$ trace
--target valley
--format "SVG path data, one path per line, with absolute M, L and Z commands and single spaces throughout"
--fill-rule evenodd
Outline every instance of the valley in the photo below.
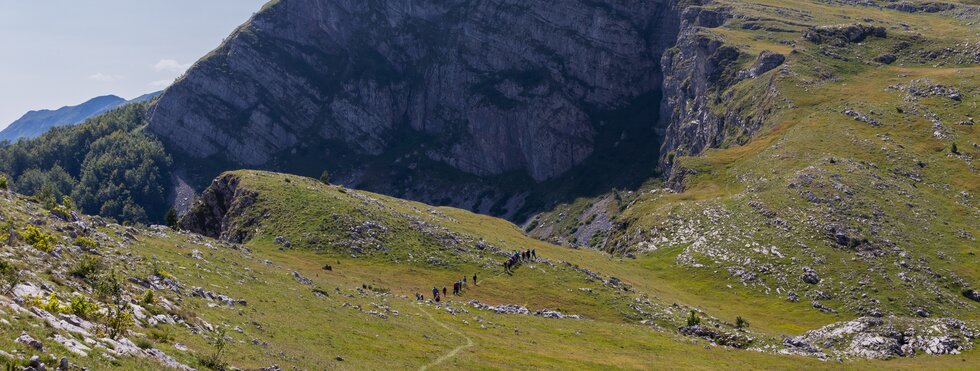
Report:
M 98 369 L 377 369 L 382 367 L 432 369 L 979 369 L 980 301 L 980 175 L 975 162 L 980 149 L 980 4 L 973 0 L 922 1 L 832 0 L 565 1 L 365 2 L 282 0 L 270 2 L 157 98 L 111 110 L 81 124 L 52 129 L 36 138 L 0 145 L 0 279 L 10 287 L 0 298 L 0 359 L 26 367 L 33 361 Z M 537 256 L 505 269 L 514 253 L 532 250 Z M 465 277 L 470 279 L 460 296 L 440 290 Z

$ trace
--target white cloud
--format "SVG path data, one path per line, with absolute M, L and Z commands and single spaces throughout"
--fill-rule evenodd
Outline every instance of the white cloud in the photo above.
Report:
M 123 79 L 124 77 L 120 75 L 113 75 L 105 74 L 100 72 L 89 76 L 88 79 L 101 82 L 113 82 L 118 81 Z
M 182 73 L 191 67 L 192 63 L 183 64 L 173 59 L 162 59 L 156 63 L 153 67 L 156 71 L 161 72 L 171 72 Z
M 167 87 L 173 83 L 173 80 L 157 80 L 159 81 L 154 81 L 149 83 L 148 86 L 149 86 L 156 89 L 162 89 Z

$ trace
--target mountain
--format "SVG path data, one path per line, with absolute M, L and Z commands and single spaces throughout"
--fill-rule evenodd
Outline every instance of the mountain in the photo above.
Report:
M 676 39 L 678 14 L 671 1 L 570 1 L 566 2 L 482 1 L 453 4 L 440 1 L 358 3 L 335 1 L 290 0 L 270 3 L 165 92 L 152 109 L 149 128 L 178 153 L 197 163 L 207 159 L 216 164 L 197 182 L 203 186 L 215 175 L 212 168 L 257 167 L 317 175 L 325 168 L 349 185 L 441 204 L 450 204 L 492 214 L 513 216 L 538 196 L 554 193 L 552 187 L 528 194 L 537 184 L 566 176 L 595 158 L 610 157 L 636 160 L 603 162 L 611 179 L 648 176 L 656 170 L 661 55 Z
M 438 1 L 348 3 L 289 0 L 273 3 L 240 28 L 223 46 L 201 61 L 152 108 L 149 128 L 182 157 L 212 162 L 209 169 L 246 166 L 315 175 L 325 167 L 343 184 L 439 205 L 452 205 L 521 222 L 528 234 L 561 245 L 594 248 L 645 266 L 645 281 L 665 287 L 657 293 L 697 292 L 683 301 L 732 318 L 732 302 L 755 299 L 756 309 L 740 309 L 771 329 L 810 329 L 818 339 L 850 320 L 941 317 L 976 322 L 977 294 L 978 178 L 974 163 L 980 141 L 974 123 L 980 46 L 974 26 L 980 21 L 980 8 L 969 2 L 814 1 L 588 2 L 472 2 L 450 5 Z M 815 355 L 803 345 L 795 351 Z M 894 338 L 898 350 L 906 340 Z
M 199 368 L 360 368 L 779 369 L 977 369 L 980 329 L 980 170 L 976 107 L 980 102 L 980 8 L 975 1 L 806 0 L 628 1 L 281 1 L 271 2 L 153 103 L 134 105 L 0 149 L 0 167 L 16 190 L 36 188 L 32 197 L 0 193 L 0 233 L 8 233 L 4 256 L 35 290 L 12 290 L 0 334 L 14 360 L 27 364 L 29 354 L 64 355 L 77 343 L 93 349 L 70 361 L 91 368 L 150 368 L 166 359 Z M 138 347 L 121 346 L 97 337 L 69 336 L 73 326 L 107 326 L 51 304 L 91 292 L 101 306 L 114 305 L 97 294 L 114 267 L 119 271 L 134 327 L 123 335 Z M 168 220 L 182 232 L 139 224 L 163 218 L 166 194 L 190 207 Z M 481 284 L 433 303 L 432 291 L 475 273 Z M 53 191 L 73 195 L 83 210 L 130 223 L 127 228 L 98 217 L 71 214 Z M 539 256 L 507 269 L 503 265 L 515 252 L 531 249 Z M 52 350 L 43 352 L 15 340 L 22 331 Z M 516 161 L 552 153 L 567 162 Z M 564 114 L 523 120 L 554 106 Z M 91 254 L 108 265 L 92 269 Z M 585 112 L 587 121 L 564 120 Z
M 20 139 L 36 137 L 54 127 L 73 125 L 81 123 L 88 119 L 128 103 L 133 103 L 149 101 L 158 96 L 162 92 L 156 92 L 141 96 L 129 101 L 114 95 L 97 97 L 76 106 L 68 106 L 53 110 L 30 111 L 0 132 L 0 141 L 6 141 L 15 142 Z

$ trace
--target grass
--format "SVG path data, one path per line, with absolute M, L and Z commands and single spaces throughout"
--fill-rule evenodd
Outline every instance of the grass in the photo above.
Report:
M 875 298 L 886 312 L 906 317 L 915 306 L 978 324 L 978 304 L 962 300 L 958 280 L 974 285 L 980 277 L 976 242 L 958 236 L 958 230 L 980 237 L 977 202 L 980 180 L 974 166 L 978 128 L 954 123 L 977 112 L 980 66 L 916 64 L 908 51 L 891 67 L 862 62 L 909 40 L 913 50 L 929 50 L 977 40 L 976 27 L 941 14 L 914 14 L 796 0 L 721 1 L 745 17 L 708 32 L 743 50 L 743 65 L 764 49 L 788 54 L 789 73 L 774 81 L 786 106 L 743 146 L 735 138 L 699 156 L 678 158 L 678 167 L 692 170 L 681 193 L 662 191 L 660 182 L 646 182 L 613 203 L 611 193 L 571 200 L 543 219 L 563 235 L 585 224 L 594 205 L 603 202 L 616 227 L 605 246 L 619 246 L 638 255 L 635 260 L 594 250 L 563 247 L 527 237 L 517 226 L 500 219 L 322 184 L 313 179 L 250 170 L 230 173 L 257 195 L 255 204 L 236 217 L 236 230 L 253 238 L 244 245 L 228 245 L 184 233 L 143 231 L 130 241 L 122 227 L 111 225 L 97 228 L 113 240 L 97 242 L 108 267 L 98 267 L 68 253 L 60 260 L 35 251 L 3 246 L 4 260 L 16 262 L 67 297 L 82 285 L 59 277 L 58 271 L 78 267 L 83 277 L 114 266 L 124 277 L 170 276 L 183 284 L 246 300 L 248 304 L 229 306 L 164 290 L 154 291 L 154 302 L 180 303 L 168 311 L 199 327 L 206 321 L 230 337 L 224 359 L 232 366 L 249 369 L 277 364 L 306 369 L 420 368 L 452 354 L 433 368 L 716 369 L 978 369 L 980 361 L 976 347 L 960 355 L 836 362 L 719 347 L 675 333 L 691 306 L 702 310 L 705 319 L 733 324 L 739 316 L 750 322 L 752 334 L 764 343 L 857 316 L 855 307 Z M 813 25 L 865 22 L 866 17 L 889 28 L 889 37 L 838 50 L 850 60 L 835 60 L 799 39 L 800 30 Z M 141 347 L 156 347 L 189 366 L 213 351 L 215 333 L 170 325 L 146 326 L 133 335 Z M 960 103 L 941 97 L 919 98 L 918 108 L 938 115 L 948 132 L 946 140 L 933 135 L 932 123 L 920 113 L 909 114 L 911 102 L 889 86 L 925 78 L 966 91 Z M 11 325 L 0 328 L 0 348 L 30 355 L 32 351 L 13 341 L 22 331 L 46 342 L 46 354 L 68 354 L 65 348 L 49 340 L 54 331 L 35 318 L 0 313 Z M 478 247 L 484 243 L 506 251 L 535 249 L 539 256 L 618 278 L 634 291 L 608 287 L 563 264 L 527 263 L 509 275 L 499 267 L 504 257 Z M 832 243 L 821 228 L 824 223 L 840 223 L 879 243 L 895 243 L 884 257 L 866 258 Z M 480 284 L 448 302 L 458 312 L 408 299 L 477 273 Z M 583 321 L 491 313 L 467 306 L 470 299 L 493 305 L 512 304 L 585 316 Z M 31 220 L 45 217 L 21 198 L 1 193 L 0 216 L 22 228 Z M 126 356 L 113 361 L 92 355 L 71 360 L 88 368 L 157 369 L 159 363 Z M 749 107 L 762 85 L 756 79 L 733 86 L 737 99 L 722 103 Z M 631 306 L 645 297 L 668 315 L 645 326 Z M 743 285 L 728 269 L 757 266 L 770 262 L 773 272 Z M 875 113 L 881 127 L 865 125 L 841 114 L 845 107 Z M 839 312 L 831 315 L 812 308 L 808 295 L 820 290 L 834 294 L 821 302 Z M 798 282 L 801 266 L 817 268 L 823 281 L 815 287 Z M 803 189 L 825 198 L 842 197 L 836 208 L 802 199 Z M 902 262 L 914 264 L 915 285 L 898 279 Z M 741 28 L 752 19 L 787 32 Z M 678 225 L 691 226 L 697 239 L 681 241 Z M 66 242 L 65 234 L 48 225 L 38 230 Z M 758 247 L 776 246 L 787 258 L 757 252 Z M 660 235 L 679 241 L 640 248 Z M 808 174 L 814 174 L 813 185 L 789 187 Z M 805 22 L 793 25 L 785 14 L 807 14 Z M 953 156 L 945 149 L 956 141 L 963 156 Z M 312 286 L 296 282 L 293 271 L 314 281 Z M 785 300 L 789 290 L 800 293 L 798 304 Z M 290 249 L 280 249 L 279 235 L 291 241 Z M 789 224 L 788 230 L 771 223 L 774 217 Z

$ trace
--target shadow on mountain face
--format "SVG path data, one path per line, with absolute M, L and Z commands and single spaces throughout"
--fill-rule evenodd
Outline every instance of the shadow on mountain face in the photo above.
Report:
M 329 171 L 332 182 L 350 187 L 423 202 L 438 206 L 451 206 L 500 217 L 520 224 L 537 213 L 552 210 L 557 205 L 583 197 L 595 197 L 615 190 L 635 190 L 646 182 L 660 175 L 657 164 L 661 142 L 657 127 L 659 116 L 661 94 L 656 91 L 639 96 L 620 109 L 609 111 L 593 110 L 590 114 L 596 134 L 593 154 L 563 175 L 538 183 L 524 173 L 513 172 L 495 176 L 481 177 L 463 172 L 427 157 L 425 151 L 433 144 L 433 137 L 412 130 L 405 125 L 392 135 L 398 139 L 380 156 L 367 156 L 347 150 L 345 144 L 319 140 L 303 143 L 280 155 L 275 163 L 268 164 L 260 169 L 317 177 L 325 170 Z M 207 187 L 213 178 L 222 172 L 239 168 L 219 158 L 192 159 L 177 157 L 175 161 L 189 176 L 186 180 L 199 191 Z

